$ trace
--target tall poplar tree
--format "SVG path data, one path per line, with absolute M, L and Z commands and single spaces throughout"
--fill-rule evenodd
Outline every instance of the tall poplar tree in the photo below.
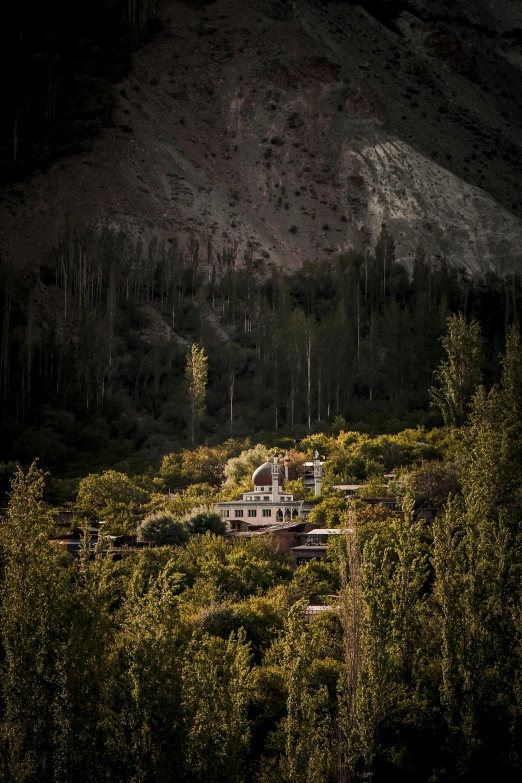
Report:
M 446 425 L 462 425 L 465 419 L 468 405 L 476 389 L 481 382 L 482 372 L 482 345 L 480 325 L 475 320 L 468 324 L 463 314 L 449 316 L 447 324 L 447 333 L 442 339 L 442 344 L 448 358 L 444 359 L 435 374 L 439 386 L 429 389 L 433 404 L 440 408 Z
M 200 783 L 211 780 L 222 780 L 228 783 L 242 783 L 245 779 L 245 764 L 248 754 L 250 739 L 250 729 L 248 714 L 251 662 L 251 655 L 245 632 L 242 628 L 238 633 L 231 633 L 228 641 L 205 634 L 200 638 L 194 637 L 187 649 L 182 678 L 182 706 L 184 713 L 186 779 L 192 783 Z
M 285 743 L 285 758 L 283 762 L 283 778 L 291 783 L 322 783 L 330 779 L 333 765 L 331 706 L 327 687 L 314 681 L 312 664 L 313 658 L 313 645 L 310 632 L 305 626 L 302 610 L 289 613 L 283 663 L 287 690 L 287 714 L 284 721 Z
M 205 405 L 206 391 L 208 379 L 208 360 L 204 348 L 197 345 L 197 343 L 193 343 L 190 351 L 187 355 L 185 371 L 185 383 L 188 409 L 187 413 L 191 442 L 194 447 L 196 440 L 196 433 L 205 413 Z
M 519 414 L 522 397 L 522 351 L 518 334 L 511 329 L 508 335 L 501 383 L 487 394 L 481 387 L 474 397 L 468 426 L 465 431 L 462 467 L 462 499 L 452 499 L 434 526 L 434 563 L 436 578 L 436 594 L 441 610 L 443 701 L 454 744 L 453 750 L 461 768 L 470 774 L 487 776 L 507 756 L 517 757 L 517 733 L 520 729 L 520 711 L 512 683 L 518 681 L 521 607 L 519 591 L 522 547 L 520 503 L 520 433 Z M 487 753 L 482 748 L 483 736 L 488 736 L 490 744 Z
M 52 521 L 42 501 L 44 474 L 33 464 L 25 475 L 20 469 L 13 479 L 8 514 L 1 527 L 0 540 L 4 572 L 0 592 L 0 638 L 3 658 L 0 679 L 0 689 L 3 718 L 0 726 L 1 756 L 7 773 L 4 779 L 18 783 L 25 781 L 49 781 L 53 764 L 53 748 L 49 740 L 53 725 L 53 705 L 56 688 L 56 650 L 62 632 L 63 572 L 58 563 L 59 551 L 47 543 Z

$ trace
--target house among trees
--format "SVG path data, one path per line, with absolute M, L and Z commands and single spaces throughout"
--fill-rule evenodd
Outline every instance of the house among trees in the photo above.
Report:
M 255 470 L 252 477 L 253 490 L 243 494 L 241 500 L 216 503 L 216 509 L 229 524 L 232 530 L 243 531 L 250 529 L 267 527 L 306 518 L 315 505 L 311 501 L 295 500 L 293 494 L 284 491 L 283 484 L 288 477 L 288 466 L 285 460 L 285 474 L 281 469 L 277 453 L 275 453 L 272 462 L 267 461 Z M 321 483 L 322 471 L 319 456 L 316 451 L 314 463 L 315 479 L 315 494 L 319 495 L 321 491 Z
M 312 560 L 320 560 L 326 557 L 328 541 L 330 537 L 340 535 L 345 531 L 334 528 L 317 528 L 305 534 L 303 544 L 291 548 L 293 556 L 293 567 L 305 565 Z
M 315 529 L 315 525 L 304 520 L 294 521 L 277 525 L 264 526 L 249 524 L 248 521 L 237 523 L 235 528 L 228 530 L 225 534 L 225 538 L 229 539 L 236 538 L 240 538 L 248 540 L 260 536 L 270 534 L 274 541 L 275 547 L 280 555 L 285 555 L 301 542 L 303 534 Z
M 315 490 L 316 486 L 315 481 L 316 483 L 317 464 L 318 454 L 317 451 L 313 461 L 306 461 L 304 464 L 304 471 L 301 480 L 306 490 Z M 321 476 L 322 474 L 322 467 L 324 464 L 324 460 L 319 459 L 319 463 L 321 470 Z
M 363 497 L 362 500 L 366 503 L 370 505 L 380 505 L 389 511 L 398 512 L 402 512 L 402 507 L 400 502 L 397 498 L 393 497 Z
M 59 512 L 56 524 L 56 528 L 62 528 L 63 532 L 58 533 L 49 537 L 49 541 L 59 546 L 61 550 L 75 556 L 79 554 L 81 549 L 85 544 L 86 531 L 87 532 L 90 550 L 94 550 L 99 540 L 101 526 L 106 523 L 101 521 L 91 522 L 86 530 L 84 527 L 72 524 L 73 516 L 71 512 Z
M 356 497 L 358 492 L 363 486 L 362 484 L 337 484 L 332 486 L 332 489 L 337 491 L 343 494 L 345 498 L 349 498 Z
M 92 521 L 82 527 L 74 522 L 74 516 L 72 512 L 62 511 L 57 515 L 55 532 L 49 536 L 49 541 L 60 548 L 62 552 L 78 557 L 86 544 L 86 535 L 88 540 L 88 546 L 92 556 L 95 552 L 100 540 L 103 539 L 103 545 L 101 551 L 105 554 L 110 552 L 112 558 L 118 560 L 130 550 L 154 546 L 150 541 L 138 541 L 136 535 L 107 535 L 102 533 L 102 526 L 106 525 L 105 521 Z
M 306 606 L 303 611 L 305 622 L 311 622 L 315 618 L 325 612 L 331 612 L 338 611 L 338 606 L 334 606 L 329 604 L 325 605 L 312 604 Z M 333 596 L 331 597 L 337 598 L 337 596 Z

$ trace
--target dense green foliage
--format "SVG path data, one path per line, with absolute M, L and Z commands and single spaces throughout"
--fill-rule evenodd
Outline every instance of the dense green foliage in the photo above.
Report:
M 123 78 L 130 66 L 131 54 L 136 45 L 150 37 L 156 26 L 156 0 L 78 0 L 73 3 L 62 0 L 48 0 L 44 3 L 33 0 L 22 0 L 5 5 L 0 30 L 0 64 L 3 74 L 10 74 L 4 80 L 0 121 L 0 182 L 12 180 L 45 166 L 60 156 L 89 149 L 92 138 L 110 124 L 115 95 L 113 84 Z
M 496 777 L 513 782 L 521 779 L 522 523 L 522 346 L 516 330 L 509 331 L 501 381 L 488 392 L 482 386 L 475 392 L 468 420 L 461 429 L 411 430 L 375 438 L 356 432 L 310 435 L 298 445 L 303 457 L 320 447 L 325 454 L 325 488 L 314 513 L 322 524 L 348 530 L 330 542 L 327 559 L 292 570 L 268 535 L 230 541 L 194 526 L 186 543 L 132 552 L 118 560 L 100 544 L 94 558 L 86 551 L 73 561 L 48 540 L 54 515 L 42 501 L 44 476 L 35 468 L 15 475 L 8 514 L 0 526 L 1 578 L 0 779 L 7 781 L 142 781 L 293 783 L 474 781 Z M 225 446 L 196 448 L 192 462 L 182 454 L 164 458 L 162 469 L 128 487 L 143 509 L 156 509 L 156 519 L 201 519 L 212 500 L 240 492 L 253 448 L 230 440 Z M 341 497 L 328 485 L 349 477 L 379 482 L 402 501 L 403 515 Z M 84 481 L 75 513 L 86 515 L 85 493 L 103 487 L 103 501 L 93 515 L 119 508 L 122 480 L 116 470 Z M 186 494 L 170 496 L 158 491 L 174 465 L 185 466 Z M 219 462 L 223 487 L 190 483 L 204 467 Z M 328 604 L 332 608 L 307 619 L 306 605 Z M 438 510 L 434 522 L 416 513 L 426 504 Z
M 173 513 L 168 511 L 157 511 L 144 518 L 137 527 L 137 535 L 138 541 L 142 541 L 151 542 L 158 546 L 169 545 L 180 545 L 186 542 L 189 536 L 188 530 L 181 520 L 177 519 Z
M 448 333 L 442 340 L 447 357 L 435 374 L 439 385 L 430 389 L 433 402 L 440 408 L 445 423 L 449 425 L 459 425 L 464 423 L 469 404 L 477 387 L 480 383 L 482 375 L 482 344 L 479 325 L 475 320 L 468 325 L 463 315 L 459 315 L 448 318 Z
M 0 518 L 0 782 L 5 783 L 361 783 L 474 783 L 479 779 L 522 780 L 522 347 L 514 328 L 522 302 L 519 277 L 474 281 L 443 263 L 433 266 L 419 251 L 411 275 L 395 258 L 393 241 L 384 227 L 374 252 L 342 254 L 334 263 L 309 263 L 287 275 L 252 254 L 238 260 L 233 249 L 201 252 L 196 241 L 144 244 L 109 228 L 70 227 L 42 268 L 22 278 L 6 258 L 0 262 L 0 504 L 13 477 L 8 513 Z M 11 181 L 68 153 L 89 148 L 92 137 L 111 122 L 115 84 L 129 68 L 131 51 L 155 29 L 156 0 L 26 1 L 6 8 L 0 33 L 0 61 L 9 78 L 0 119 L 0 180 Z M 345 532 L 330 542 L 327 559 L 293 570 L 270 534 L 227 540 L 214 502 L 238 498 L 274 447 L 290 449 L 290 478 L 284 490 L 310 499 L 298 478 L 316 449 L 325 457 L 323 488 L 308 521 Z M 54 540 L 57 506 L 73 511 L 76 526 L 104 522 L 96 551 L 84 547 L 74 560 Z M 112 550 L 113 537 L 133 533 L 156 547 Z M 400 500 L 402 515 L 363 502 L 367 494 Z M 339 483 L 362 484 L 358 497 L 347 501 L 335 487 Z M 310 618 L 309 604 L 331 607 Z M 430 396 L 443 415 L 429 410 Z M 505 358 L 496 359 L 506 339 Z
M 190 437 L 192 446 L 195 446 L 196 436 L 205 413 L 205 401 L 208 376 L 208 361 L 204 349 L 194 342 L 187 356 L 187 360 L 185 370 L 185 380 L 187 400 L 187 416 L 189 427 Z
M 440 422 L 439 414 L 429 408 L 429 389 L 442 355 L 441 339 L 449 313 L 461 311 L 468 320 L 475 318 L 485 339 L 484 378 L 489 385 L 499 377 L 497 357 L 507 328 L 522 306 L 518 279 L 472 281 L 463 273 L 416 258 L 412 276 L 394 259 L 393 242 L 385 229 L 374 253 L 348 253 L 332 263 L 310 263 L 287 275 L 253 256 L 239 261 L 231 250 L 216 254 L 210 244 L 203 254 L 195 240 L 184 247 L 154 240 L 147 246 L 113 230 L 78 228 L 67 232 L 38 274 L 22 280 L 5 259 L 0 271 L 1 350 L 0 375 L 1 460 L 16 459 L 27 465 L 36 457 L 55 475 L 77 476 L 116 466 L 123 472 L 142 471 L 163 456 L 196 439 L 210 444 L 259 432 L 259 439 L 274 443 L 284 434 L 296 438 L 331 426 L 337 432 L 348 423 L 368 432 L 398 431 L 401 427 Z M 201 398 L 191 413 L 186 376 L 187 356 L 193 344 L 203 349 L 209 363 L 204 416 Z

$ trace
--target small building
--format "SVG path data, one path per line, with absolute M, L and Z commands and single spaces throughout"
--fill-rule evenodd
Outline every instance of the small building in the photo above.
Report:
M 415 521 L 424 520 L 432 524 L 434 521 L 438 510 L 434 507 L 423 507 L 414 512 L 414 517 Z
M 304 471 L 301 480 L 306 490 L 314 490 L 315 494 L 321 494 L 317 490 L 317 479 L 322 479 L 322 471 L 324 463 L 324 460 L 320 459 L 318 452 L 316 451 L 313 461 L 306 461 L 304 464 Z
M 269 534 L 274 538 L 279 554 L 284 555 L 291 551 L 292 547 L 298 545 L 301 535 L 314 529 L 314 525 L 303 521 L 295 521 L 285 524 L 278 525 L 256 524 L 252 524 L 244 523 L 244 528 L 238 531 L 231 529 L 225 533 L 225 538 L 230 539 L 236 538 L 249 539 L 264 535 Z
M 259 527 L 266 527 L 305 519 L 315 505 L 309 501 L 295 500 L 293 494 L 285 492 L 283 488 L 283 483 L 286 478 L 280 467 L 277 452 L 272 462 L 268 461 L 256 469 L 252 476 L 253 490 L 243 494 L 241 500 L 220 502 L 216 504 L 216 510 L 230 526 L 232 530 L 239 532 L 246 532 L 249 527 L 256 527 L 260 523 Z M 316 494 L 320 494 L 320 479 L 319 466 L 316 466 Z
M 363 485 L 355 484 L 340 484 L 334 485 L 331 488 L 343 494 L 345 498 L 353 497 L 357 495 L 358 491 L 362 488 Z
M 300 537 L 305 541 L 301 544 L 291 548 L 293 556 L 293 567 L 304 565 L 312 560 L 321 560 L 326 557 L 328 540 L 333 536 L 341 535 L 344 531 L 338 529 L 316 528 Z
M 85 536 L 88 535 L 89 547 L 91 551 L 95 549 L 100 537 L 100 528 L 105 522 L 91 522 L 87 528 L 82 527 L 72 524 L 73 515 L 68 512 L 61 512 L 62 516 L 58 517 L 56 526 L 65 528 L 65 531 L 49 537 L 49 541 L 55 544 L 64 552 L 77 556 L 85 544 Z
M 57 522 L 57 527 L 64 527 L 65 531 L 49 537 L 49 541 L 59 547 L 63 552 L 78 558 L 85 545 L 85 538 L 87 532 L 89 549 L 92 558 L 101 539 L 103 545 L 99 550 L 104 554 L 110 552 L 113 559 L 121 559 L 122 554 L 132 550 L 155 546 L 150 542 L 144 542 L 138 541 L 136 535 L 104 535 L 100 527 L 106 523 L 102 521 L 91 522 L 88 527 L 81 527 L 77 525 L 71 525 L 72 515 L 71 516 L 59 518 Z
M 362 500 L 367 503 L 371 505 L 380 505 L 390 511 L 397 512 L 402 512 L 402 508 L 400 502 L 394 497 L 363 497 Z
M 306 622 L 311 622 L 315 618 L 321 615 L 325 612 L 333 612 L 338 611 L 338 607 L 330 605 L 315 605 L 309 604 L 304 609 L 304 618 Z
M 61 510 L 57 512 L 56 521 L 56 527 L 61 527 L 69 529 L 71 527 L 74 517 L 74 512 L 69 510 Z

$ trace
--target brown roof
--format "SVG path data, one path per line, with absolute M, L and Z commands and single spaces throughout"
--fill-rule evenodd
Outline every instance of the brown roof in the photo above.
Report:
M 252 481 L 255 486 L 268 486 L 272 485 L 272 471 L 273 463 L 269 462 L 266 462 L 255 470 L 252 476 Z M 279 484 L 282 484 L 284 479 L 284 475 L 279 467 Z

